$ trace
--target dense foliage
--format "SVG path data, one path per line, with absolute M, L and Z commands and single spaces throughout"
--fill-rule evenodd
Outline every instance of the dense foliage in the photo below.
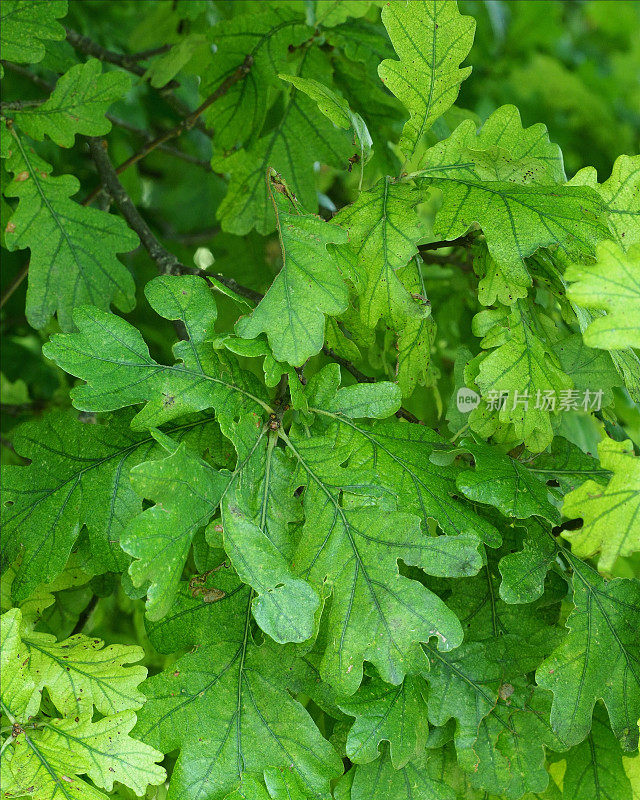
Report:
M 161 800 L 634 800 L 640 798 L 640 160 L 640 6 L 634 2 L 469 2 L 406 0 L 3 0 L 0 10 L 3 102 L 1 107 L 2 205 L 2 798 Z

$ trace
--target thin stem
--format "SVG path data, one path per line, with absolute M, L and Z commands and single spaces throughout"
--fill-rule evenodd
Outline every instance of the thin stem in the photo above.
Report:
M 157 149 L 170 155 L 197 166 L 209 172 L 213 172 L 211 165 L 207 160 L 200 159 L 196 156 L 181 151 L 167 144 L 160 144 Z M 139 136 L 146 140 L 150 141 L 155 137 L 147 131 L 132 124 L 127 121 L 109 114 L 106 114 L 107 119 L 113 124 Z
M 169 252 L 157 239 L 139 212 L 120 182 L 108 155 L 106 141 L 95 138 L 89 138 L 89 147 L 91 155 L 96 165 L 102 184 L 113 198 L 130 227 L 137 233 L 143 245 L 156 265 L 160 274 L 179 274 L 182 266 L 176 256 Z M 87 198 L 83 204 L 88 204 L 91 198 Z
M 8 61 L 2 60 L 2 65 L 7 69 L 29 80 L 36 86 L 48 92 L 53 90 L 54 86 L 39 76 L 33 73 L 28 69 L 20 65 Z
M 339 355 L 331 348 L 324 344 L 322 351 L 325 355 L 345 369 L 361 383 L 375 383 L 376 379 L 363 373 L 348 360 Z
M 14 715 L 10 712 L 9 708 L 6 706 L 4 702 L 1 702 L 0 704 L 3 712 L 7 717 L 12 725 L 16 723 L 16 719 Z
M 28 274 L 29 264 L 31 262 L 27 262 L 13 280 L 7 289 L 2 295 L 0 302 L 0 307 L 1 309 L 19 287 Z
M 172 48 L 172 44 L 167 44 L 158 47 L 127 55 L 128 60 L 133 61 L 137 61 L 146 60 L 157 55 L 160 55 L 167 52 Z
M 232 292 L 251 301 L 252 303 L 257 304 L 263 299 L 263 295 L 259 292 L 239 284 L 233 279 L 219 274 L 210 277 L 205 274 L 200 272 L 200 273 L 205 279 L 209 278 L 209 281 L 214 287 L 216 282 L 221 284 Z
M 253 63 L 253 57 L 249 54 L 240 66 L 220 84 L 214 92 L 208 96 L 202 104 L 171 129 L 164 132 L 146 144 L 142 149 L 120 164 L 115 171 L 118 175 L 143 158 L 159 146 L 180 135 L 183 131 L 190 130 L 203 112 L 219 99 L 225 95 L 235 84 L 246 76 L 250 70 Z M 100 191 L 100 186 L 87 197 L 84 204 L 90 204 Z
M 154 50 L 131 55 L 122 54 L 111 51 L 101 46 L 88 37 L 82 35 L 71 29 L 67 29 L 66 40 L 76 49 L 86 55 L 92 56 L 100 60 L 120 67 L 140 77 L 145 75 L 146 69 L 137 64 L 138 61 L 147 59 L 151 56 L 171 49 L 170 44 Z M 165 88 L 177 88 L 180 84 L 176 81 L 171 81 Z
M 96 595 L 94 595 L 89 603 L 81 613 L 76 624 L 73 629 L 70 635 L 72 636 L 81 633 L 95 610 L 100 598 Z
M 470 234 L 465 234 L 465 235 L 452 240 L 441 240 L 433 242 L 421 244 L 418 248 L 419 252 L 434 250 L 446 247 L 464 246 L 468 246 L 473 243 L 474 237 Z

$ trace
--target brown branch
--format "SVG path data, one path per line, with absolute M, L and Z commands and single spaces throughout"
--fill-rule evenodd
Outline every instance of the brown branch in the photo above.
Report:
M 166 53 L 174 46 L 170 44 L 166 44 L 158 47 L 127 55 L 128 60 L 135 61 L 147 60 L 152 57 Z
M 172 46 L 166 45 L 153 51 L 148 51 L 131 55 L 121 54 L 107 49 L 98 44 L 88 37 L 82 35 L 71 29 L 66 29 L 66 39 L 71 45 L 85 55 L 90 55 L 100 60 L 120 67 L 140 77 L 145 75 L 146 69 L 136 63 L 160 52 L 165 52 Z M 174 89 L 180 86 L 175 79 L 166 85 L 165 89 Z
M 214 278 L 219 282 L 235 293 L 257 304 L 259 302 L 263 299 L 264 295 L 259 292 L 239 284 L 235 279 L 224 276 L 218 273 Z M 206 275 L 200 271 L 196 273 L 202 275 L 206 280 Z
M 200 159 L 196 156 L 184 152 L 166 144 L 159 144 L 157 149 L 174 157 L 195 165 L 209 172 L 213 172 L 210 162 L 206 160 Z M 148 141 L 152 141 L 154 137 L 151 133 L 120 118 L 114 116 L 110 114 L 106 114 L 107 119 L 114 125 L 135 134 Z
M 29 80 L 35 85 L 44 90 L 50 92 L 53 90 L 54 86 L 39 76 L 22 66 L 8 61 L 2 60 L 2 65 L 7 69 Z
M 28 261 L 16 276 L 3 294 L 0 300 L 0 307 L 1 309 L 19 287 L 28 274 L 29 265 Z
M 421 254 L 426 251 L 434 250 L 447 247 L 464 246 L 468 246 L 473 242 L 474 238 L 471 234 L 465 234 L 465 235 L 452 240 L 441 240 L 419 245 L 418 249 Z
M 146 144 L 142 149 L 122 163 L 115 170 L 116 174 L 120 174 L 130 166 L 143 158 L 156 148 L 173 138 L 181 135 L 183 131 L 191 129 L 201 114 L 209 107 L 228 92 L 230 88 L 247 75 L 253 63 L 253 57 L 249 54 L 240 66 L 220 84 L 214 92 L 208 96 L 202 104 L 171 129 L 164 132 Z M 99 186 L 85 199 L 84 204 L 90 204 L 100 191 Z
M 71 636 L 81 633 L 85 627 L 96 608 L 100 598 L 96 595 L 93 596 L 89 603 L 81 613 L 70 635 Z
M 182 266 L 176 256 L 169 252 L 156 238 L 118 179 L 116 172 L 108 156 L 106 141 L 98 138 L 89 138 L 89 147 L 91 155 L 96 165 L 102 184 L 115 201 L 128 224 L 138 235 L 143 245 L 156 265 L 160 274 L 178 274 Z M 87 198 L 84 204 L 89 203 Z

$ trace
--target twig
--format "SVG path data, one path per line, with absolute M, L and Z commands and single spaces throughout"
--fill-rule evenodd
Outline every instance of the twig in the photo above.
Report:
M 86 55 L 92 56 L 100 60 L 120 67 L 140 77 L 145 75 L 146 69 L 136 63 L 160 52 L 165 52 L 172 46 L 166 45 L 153 51 L 148 51 L 132 55 L 120 54 L 102 47 L 91 39 L 71 29 L 67 29 L 66 39 L 74 48 Z M 179 83 L 174 80 L 167 84 L 165 88 L 172 89 L 179 87 Z
M 232 278 L 231 278 L 218 274 L 214 276 L 217 281 L 225 286 L 232 291 L 239 295 L 248 299 L 256 304 L 262 300 L 264 295 L 254 290 L 239 284 Z M 201 275 L 206 278 L 207 276 L 200 272 Z
M 2 60 L 2 65 L 7 69 L 29 80 L 35 85 L 44 90 L 50 92 L 53 90 L 54 86 L 39 76 L 22 66 L 11 62 Z
M 143 245 L 156 265 L 160 274 L 179 274 L 181 265 L 176 256 L 169 252 L 156 238 L 147 224 L 142 217 L 129 196 L 122 186 L 107 153 L 107 142 L 98 138 L 89 138 L 89 147 L 91 155 L 96 165 L 102 184 L 113 198 L 130 227 L 137 233 Z M 84 204 L 89 203 L 88 198 Z
M 419 252 L 434 250 L 446 247 L 465 246 L 469 246 L 472 242 L 474 238 L 471 234 L 465 234 L 465 235 L 452 240 L 443 240 L 422 244 L 418 248 Z
M 0 302 L 0 307 L 1 309 L 19 287 L 22 282 L 27 276 L 30 262 L 27 262 L 13 280 L 7 289 L 2 295 Z
M 193 164 L 209 172 L 213 172 L 210 162 L 206 160 L 200 159 L 196 156 L 186 153 L 166 144 L 161 144 L 156 148 L 159 150 L 180 159 Z M 139 136 L 144 139 L 150 141 L 155 137 L 146 130 L 132 124 L 127 121 L 109 114 L 106 114 L 107 119 L 113 124 Z
M 96 595 L 94 595 L 89 603 L 81 613 L 70 635 L 71 636 L 81 633 L 86 625 L 89 619 L 95 610 L 100 598 Z
M 164 132 L 148 143 L 139 151 L 121 164 L 115 170 L 116 174 L 120 174 L 130 166 L 143 158 L 156 148 L 169 140 L 178 136 L 184 131 L 192 128 L 200 115 L 209 107 L 228 92 L 230 88 L 247 75 L 253 63 L 253 57 L 249 54 L 240 66 L 218 86 L 216 90 L 206 98 L 204 102 L 194 111 L 189 114 L 179 123 L 171 129 Z M 100 191 L 99 186 L 85 199 L 85 204 L 90 204 Z
M 337 363 L 346 370 L 361 383 L 375 383 L 376 379 L 363 373 L 348 360 L 339 355 L 331 348 L 324 344 L 322 351 L 325 355 Z
M 158 47 L 149 49 L 144 51 L 140 51 L 132 54 L 128 54 L 127 58 L 131 61 L 136 61 L 147 60 L 152 57 L 163 54 L 171 50 L 173 45 L 169 44 L 165 44 Z

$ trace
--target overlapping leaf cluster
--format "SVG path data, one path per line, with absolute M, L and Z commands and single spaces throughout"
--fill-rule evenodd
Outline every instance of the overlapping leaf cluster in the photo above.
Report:
M 450 1 L 316 3 L 177 3 L 155 11 L 154 25 L 180 26 L 139 77 L 159 89 L 183 74 L 199 76 L 204 134 L 211 137 L 217 218 L 233 258 L 243 251 L 253 288 L 178 265 L 146 283 L 135 314 L 125 319 L 109 309 L 133 310 L 137 275 L 117 259 L 139 243 L 123 217 L 70 200 L 80 186 L 73 175 L 54 176 L 38 152 L 45 137 L 63 149 L 111 130 L 105 114 L 131 87 L 125 73 L 91 59 L 68 68 L 44 102 L 2 109 L 2 154 L 12 178 L 2 189 L 11 206 L 4 235 L 8 250 L 31 249 L 26 317 L 36 329 L 50 325 L 42 351 L 71 398 L 12 431 L 12 463 L 3 468 L 3 798 L 150 797 L 172 800 L 449 800 L 637 798 L 640 701 L 640 473 L 635 436 L 640 386 L 638 324 L 640 173 L 638 156 L 620 156 L 604 184 L 587 168 L 567 182 L 561 153 L 542 124 L 525 127 L 515 106 L 498 107 L 482 123 L 456 104 L 476 24 Z M 10 62 L 35 63 L 59 33 L 67 4 L 4 3 L 2 45 Z M 79 633 L 95 606 L 131 616 L 144 649 Z M 143 219 L 144 247 L 157 264 L 162 248 Z M 131 224 L 133 201 L 111 196 Z M 451 295 L 467 303 L 465 313 L 451 314 Z M 477 401 L 471 413 L 455 402 L 461 394 Z M 155 670 L 129 666 L 145 657 Z M 574 400 L 596 394 L 599 406 Z M 566 401 L 539 405 L 548 394 Z

